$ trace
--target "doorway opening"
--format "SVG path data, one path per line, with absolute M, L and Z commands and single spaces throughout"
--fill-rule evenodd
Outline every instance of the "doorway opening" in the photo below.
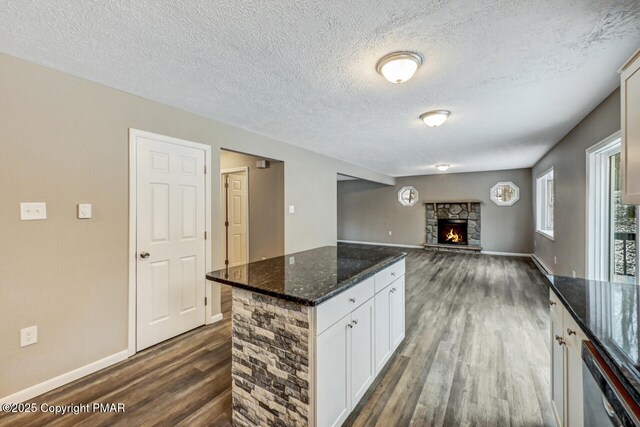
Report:
M 222 260 L 225 267 L 232 267 L 277 256 L 284 255 L 284 161 L 221 149 L 220 160 L 222 231 Z
M 621 180 L 620 159 L 621 141 L 619 132 L 587 150 L 588 162 L 588 208 L 587 271 L 589 279 L 625 283 L 637 283 L 637 263 L 638 259 L 637 248 L 638 219 L 636 206 L 621 204 Z

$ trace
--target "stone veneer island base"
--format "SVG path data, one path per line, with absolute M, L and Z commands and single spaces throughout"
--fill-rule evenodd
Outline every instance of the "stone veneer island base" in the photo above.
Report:
M 404 338 L 404 290 L 405 254 L 394 250 L 359 249 L 340 246 L 319 248 L 208 273 L 207 279 L 233 286 L 232 295 L 232 406 L 233 425 L 240 426 L 330 426 L 342 424 L 392 356 Z
M 234 288 L 232 292 L 232 381 L 233 417 L 234 425 L 251 427 L 261 425 L 280 425 L 303 426 L 310 425 L 310 341 L 311 307 L 277 299 L 272 297 L 240 289 Z

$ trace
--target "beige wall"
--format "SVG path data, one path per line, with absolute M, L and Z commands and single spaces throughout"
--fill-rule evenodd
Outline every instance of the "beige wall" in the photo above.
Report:
M 266 169 L 260 169 L 256 167 L 256 161 L 265 160 L 264 158 L 233 152 L 221 151 L 221 169 L 227 169 L 237 167 L 248 167 L 249 185 L 249 258 L 251 262 L 284 254 L 284 228 L 285 216 L 284 193 L 284 175 L 285 163 L 272 161 L 270 167 Z
M 0 398 L 126 349 L 128 328 L 128 129 L 134 128 L 212 145 L 212 201 L 220 200 L 219 153 L 224 148 L 286 161 L 284 195 L 285 205 L 295 204 L 297 213 L 285 215 L 284 248 L 287 253 L 335 243 L 337 231 L 336 210 L 336 172 L 393 184 L 393 178 L 320 155 L 265 137 L 4 55 L 0 55 L 0 252 L 0 344 Z M 19 220 L 19 203 L 25 201 L 47 202 L 48 220 L 23 222 Z M 40 342 L 29 347 L 19 348 L 19 329 L 38 324 Z M 76 203 L 93 203 L 94 219 L 80 221 L 75 218 Z M 221 229 L 212 229 L 212 247 L 214 267 L 219 267 Z M 215 201 L 212 207 L 213 223 L 221 217 L 219 203 Z M 219 307 L 219 293 L 216 288 L 212 307 Z
M 532 249 L 531 225 L 533 221 L 531 195 L 531 169 L 467 173 L 454 173 L 396 178 L 396 186 L 388 186 L 364 181 L 343 181 L 338 183 L 338 239 L 348 240 L 415 245 L 422 245 L 425 241 L 425 201 L 444 200 L 482 200 L 481 211 L 482 218 L 481 241 L 484 250 L 489 251 L 519 253 L 531 253 Z M 499 207 L 489 200 L 489 189 L 499 181 L 513 181 L 520 189 L 520 200 L 511 207 Z M 413 185 L 419 192 L 419 203 L 412 207 L 402 207 L 397 200 L 397 192 L 403 185 Z
M 586 270 L 586 150 L 620 129 L 620 93 L 618 88 L 604 100 L 575 127 L 532 168 L 532 190 L 534 198 L 536 178 L 554 166 L 555 194 L 554 231 L 555 239 L 551 240 L 541 234 L 535 233 L 535 253 L 555 274 L 570 276 L 574 270 L 578 277 L 584 277 Z M 553 260 L 557 257 L 557 265 Z

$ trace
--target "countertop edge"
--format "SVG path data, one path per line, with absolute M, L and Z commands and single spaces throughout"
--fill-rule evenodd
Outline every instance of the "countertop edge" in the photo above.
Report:
M 350 278 L 344 282 L 336 289 L 318 298 L 312 300 L 304 298 L 297 298 L 293 296 L 281 294 L 277 292 L 270 291 L 260 288 L 226 279 L 211 276 L 207 273 L 206 278 L 207 280 L 239 288 L 253 292 L 265 295 L 285 301 L 293 302 L 298 304 L 312 307 L 317 306 L 363 281 L 373 276 L 380 271 L 397 262 L 406 258 L 407 254 L 403 252 L 396 255 L 390 255 L 390 258 L 382 261 Z
M 600 341 L 600 340 L 580 318 L 575 312 L 571 305 L 549 277 L 554 275 L 544 275 L 545 281 L 558 297 L 576 322 L 589 338 L 605 361 L 615 374 L 627 391 L 636 401 L 640 401 L 640 392 L 628 379 L 624 372 L 627 369 L 623 369 L 617 361 Z

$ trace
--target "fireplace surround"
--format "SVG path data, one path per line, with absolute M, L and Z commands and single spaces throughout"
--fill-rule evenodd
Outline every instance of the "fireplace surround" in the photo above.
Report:
M 477 201 L 462 201 L 460 202 L 425 202 L 426 212 L 426 235 L 425 248 L 481 251 L 481 203 Z

